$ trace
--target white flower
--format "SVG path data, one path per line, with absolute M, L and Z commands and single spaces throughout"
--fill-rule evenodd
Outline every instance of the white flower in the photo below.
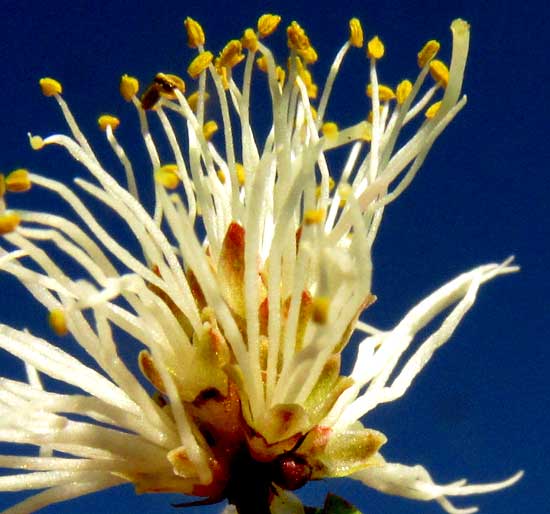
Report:
M 216 59 L 205 47 L 204 31 L 194 19 L 185 20 L 190 45 L 199 51 L 187 71 L 197 83 L 197 91 L 186 97 L 183 79 L 160 72 L 138 100 L 138 80 L 124 75 L 120 93 L 136 107 L 154 178 L 155 206 L 150 214 L 139 200 L 141 185 L 154 182 L 137 173 L 114 134 L 119 120 L 107 114 L 98 120 L 126 175 L 124 186 L 101 165 L 61 96 L 61 85 L 53 79 L 41 79 L 42 92 L 57 99 L 72 135 L 29 136 L 32 147 L 63 146 L 96 180 L 76 178 L 74 183 L 121 220 L 135 240 L 125 246 L 74 191 L 61 182 L 20 169 L 1 179 L 0 228 L 4 243 L 0 251 L 0 269 L 16 277 L 49 312 L 50 325 L 58 337 L 69 333 L 96 363 L 94 370 L 65 351 L 23 329 L 0 325 L 0 347 L 24 361 L 29 383 L 0 378 L 0 441 L 38 446 L 39 456 L 0 455 L 0 466 L 24 471 L 0 477 L 0 490 L 45 489 L 4 512 L 23 514 L 60 501 L 131 481 L 138 492 L 166 491 L 205 497 L 207 503 L 227 499 L 242 514 L 300 510 L 289 492 L 315 479 L 350 475 L 381 491 L 422 500 L 437 500 L 448 513 L 475 511 L 454 508 L 445 497 L 492 491 L 513 484 L 521 474 L 499 483 L 471 487 L 462 481 L 437 487 L 423 467 L 387 463 L 379 452 L 387 437 L 358 421 L 377 405 L 400 398 L 440 345 L 444 344 L 473 303 L 481 283 L 517 269 L 508 262 L 481 266 L 457 277 L 414 307 L 392 331 L 380 331 L 358 319 L 375 298 L 371 291 L 371 251 L 384 209 L 409 185 L 434 141 L 465 104 L 461 89 L 470 29 L 462 19 L 452 23 L 453 50 L 450 68 L 434 59 L 440 44 L 430 40 L 417 56 L 420 72 L 414 84 L 405 80 L 394 90 L 379 84 L 376 65 L 385 48 L 377 36 L 367 43 L 372 114 L 343 129 L 325 119 L 326 106 L 342 60 L 350 48 L 363 46 L 363 31 L 357 18 L 350 21 L 350 38 L 336 56 L 315 110 L 311 104 L 319 92 L 309 69 L 318 57 L 305 32 L 295 21 L 287 29 L 290 58 L 283 70 L 263 42 L 279 25 L 279 16 L 263 15 L 256 30 L 247 29 L 241 40 L 231 40 Z M 50 191 L 74 211 L 71 219 L 50 213 L 6 208 L 10 194 L 32 188 Z M 266 73 L 274 123 L 264 141 L 251 127 L 255 114 L 252 72 L 256 64 Z M 340 375 L 340 355 L 356 329 L 367 335 L 358 345 L 356 365 L 349 377 Z M 446 318 L 403 365 L 400 359 L 423 327 L 449 308 Z M 134 376 L 119 355 L 119 346 L 135 344 L 141 370 L 157 393 Z M 148 125 L 149 116 L 157 116 L 172 154 L 167 162 L 161 159 Z M 82 390 L 79 395 L 44 391 L 39 372 Z M 330 150 L 350 146 L 343 168 L 331 169 Z M 402 143 L 401 128 L 425 115 L 412 138 Z M 233 67 L 244 61 L 242 80 L 234 80 Z M 185 137 L 173 126 L 178 117 L 185 122 Z M 218 123 L 204 117 L 218 108 Z M 426 89 L 422 87 L 429 73 L 436 81 Z M 63 268 L 67 258 L 73 261 L 70 274 Z

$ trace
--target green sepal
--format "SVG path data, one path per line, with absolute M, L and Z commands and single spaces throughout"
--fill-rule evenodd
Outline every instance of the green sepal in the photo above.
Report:
M 304 514 L 362 514 L 356 507 L 346 500 L 332 493 L 329 493 L 322 508 L 304 506 Z
M 362 514 L 356 507 L 346 500 L 332 493 L 328 493 L 323 508 L 323 514 Z

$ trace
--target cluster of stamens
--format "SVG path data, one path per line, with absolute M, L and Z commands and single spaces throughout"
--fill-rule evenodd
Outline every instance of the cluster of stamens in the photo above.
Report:
M 339 397 L 354 385 L 352 378 L 340 376 L 340 357 L 363 311 L 372 303 L 370 251 L 384 206 L 397 197 L 410 181 L 435 138 L 464 104 L 457 103 L 460 86 L 441 115 L 442 100 L 430 104 L 436 92 L 449 86 L 449 70 L 443 62 L 435 59 L 440 43 L 430 40 L 418 54 L 419 77 L 414 84 L 404 79 L 395 88 L 379 83 L 375 64 L 385 56 L 384 43 L 375 35 L 365 45 L 362 25 L 356 17 L 349 21 L 349 38 L 336 57 L 321 94 L 310 69 L 319 57 L 304 29 L 293 20 L 286 31 L 289 56 L 285 67 L 277 63 L 264 40 L 275 32 L 282 18 L 268 13 L 259 18 L 256 29 L 247 28 L 240 39 L 231 39 L 217 55 L 205 48 L 206 40 L 202 25 L 190 18 L 184 20 L 189 46 L 197 51 L 186 72 L 198 87 L 189 95 L 184 78 L 160 71 L 142 92 L 137 77 L 122 75 L 119 93 L 136 107 L 155 182 L 156 206 L 142 243 L 147 266 L 134 274 L 146 284 L 140 293 L 163 311 L 182 343 L 190 368 L 167 367 L 152 351 L 144 350 L 138 355 L 142 373 L 156 389 L 157 406 L 174 421 L 181 409 L 196 453 L 183 446 L 170 451 L 167 457 L 177 476 L 198 475 L 184 492 L 208 497 L 211 502 L 227 497 L 242 513 L 267 513 L 274 486 L 295 490 L 311 479 L 344 475 L 367 465 L 385 441 L 385 436 L 368 428 L 348 437 L 354 453 L 340 440 L 331 443 L 331 426 L 336 422 Z M 53 143 L 60 144 L 89 169 L 114 199 L 88 185 L 82 185 L 116 210 L 118 200 L 143 222 L 136 177 L 128 157 L 114 134 L 121 122 L 111 114 L 100 115 L 98 123 L 126 172 L 127 188 L 122 188 L 102 169 L 62 98 L 62 85 L 51 77 L 40 80 L 43 94 L 58 100 L 74 136 L 30 137 L 34 149 Z M 343 129 L 325 117 L 328 100 L 343 57 L 349 49 L 365 47 L 371 75 L 365 92 L 373 108 L 358 123 Z M 257 146 L 250 122 L 251 77 L 254 66 L 266 74 L 273 106 L 273 126 L 262 149 Z M 0 179 L 0 235 L 10 235 L 22 222 L 16 212 L 6 210 L 5 195 L 31 189 L 31 175 L 21 168 Z M 395 161 L 391 159 L 401 127 L 423 111 L 426 137 L 413 139 Z M 158 115 L 176 162 L 162 162 L 150 132 L 146 116 Z M 342 173 L 330 175 L 324 153 L 348 145 L 353 146 Z M 180 114 L 187 122 L 189 155 L 184 155 L 166 110 Z M 60 307 L 49 311 L 49 324 L 57 335 L 67 335 L 69 312 Z M 107 287 L 81 308 L 94 308 L 99 299 L 124 294 L 124 277 L 118 277 L 112 291 Z M 217 93 L 221 120 L 205 120 L 205 103 Z M 159 490 L 152 476 L 129 476 L 140 490 Z M 412 108 L 411 103 L 429 72 L 436 82 Z M 250 488 L 258 487 L 263 499 L 247 497 L 243 485 L 243 472 Z M 229 108 L 234 107 L 242 135 L 239 148 Z M 235 81 L 235 67 L 244 62 L 242 88 Z M 221 126 L 223 134 L 223 151 L 218 150 L 213 138 Z M 401 183 L 390 192 L 390 184 L 409 166 Z M 172 276 L 178 277 L 181 296 L 173 294 Z M 176 394 L 180 404 L 169 401 Z M 207 234 L 201 242 L 199 230 Z M 208 93 L 207 79 L 213 86 Z

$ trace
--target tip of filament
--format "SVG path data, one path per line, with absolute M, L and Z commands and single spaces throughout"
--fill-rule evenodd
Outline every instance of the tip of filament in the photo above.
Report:
M 462 19 L 459 18 L 454 20 L 453 21 L 451 25 L 451 30 L 455 33 L 457 34 L 469 32 L 470 26 L 470 24 L 466 21 Z
M 367 47 L 367 54 L 369 58 L 374 59 L 381 59 L 385 53 L 385 49 L 384 45 L 378 36 L 375 36 L 368 42 Z
M 281 20 L 281 17 L 278 15 L 268 14 L 264 14 L 258 19 L 257 26 L 259 36 L 263 38 L 269 36 L 275 31 Z
M 21 221 L 20 217 L 17 213 L 13 212 L 6 212 L 0 216 L 0 235 L 4 235 L 14 231 L 17 228 Z
M 4 186 L 6 191 L 11 192 L 17 192 L 17 193 L 29 191 L 32 185 L 29 173 L 27 169 L 20 168 L 13 171 L 6 176 L 4 180 Z
M 48 322 L 51 328 L 57 336 L 63 336 L 67 335 L 69 331 L 67 325 L 67 321 L 63 309 L 54 309 L 49 312 L 48 318 Z
M 33 150 L 38 150 L 42 149 L 45 145 L 45 143 L 42 137 L 37 135 L 31 135 L 31 133 L 28 133 L 29 142 Z
M 62 86 L 60 82 L 54 79 L 49 77 L 44 78 L 40 79 L 39 84 L 41 88 L 43 94 L 48 97 L 57 95 L 62 93 Z
M 119 89 L 122 97 L 128 102 L 138 93 L 139 89 L 139 82 L 137 78 L 124 74 L 121 78 Z
M 349 44 L 360 49 L 363 45 L 363 38 L 364 38 L 362 26 L 360 20 L 357 18 L 352 18 L 349 22 L 350 35 L 349 40 Z
M 112 130 L 114 130 L 120 125 L 120 120 L 116 117 L 112 115 L 105 114 L 100 116 L 97 121 L 99 127 L 102 131 L 106 131 L 109 126 Z
M 187 73 L 194 79 L 198 78 L 201 73 L 206 70 L 214 58 L 213 54 L 209 51 L 205 51 L 196 56 L 189 65 L 187 69 Z
M 440 48 L 440 43 L 436 40 L 429 40 L 423 47 L 417 55 L 417 62 L 419 67 L 422 68 L 432 60 L 437 54 Z
M 186 29 L 188 40 L 188 46 L 192 48 L 196 48 L 205 45 L 205 35 L 202 26 L 195 20 L 189 17 L 183 22 Z

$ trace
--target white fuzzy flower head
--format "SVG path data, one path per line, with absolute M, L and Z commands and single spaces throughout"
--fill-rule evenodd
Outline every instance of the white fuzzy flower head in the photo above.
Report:
M 135 108 L 150 164 L 136 168 L 115 135 L 120 120 L 106 114 L 98 122 L 121 165 L 123 181 L 102 166 L 63 99 L 61 83 L 48 77 L 40 81 L 42 92 L 57 101 L 67 122 L 69 135 L 29 136 L 33 149 L 59 145 L 87 170 L 87 177 L 74 179 L 74 187 L 20 168 L 0 180 L 0 268 L 18 279 L 44 307 L 55 335 L 72 337 L 96 363 L 89 367 L 66 351 L 25 330 L 0 324 L 0 347 L 24 361 L 28 376 L 26 383 L 0 377 L 0 441 L 38 447 L 37 455 L 0 455 L 0 467 L 22 470 L 0 476 L 0 491 L 43 490 L 3 512 L 13 514 L 30 513 L 46 505 L 128 482 L 139 492 L 171 492 L 204 497 L 204 503 L 228 500 L 240 514 L 300 511 L 302 505 L 289 493 L 311 480 L 349 476 L 381 491 L 422 500 L 437 500 L 448 513 L 476 511 L 455 508 L 446 497 L 487 492 L 513 484 L 521 474 L 499 483 L 473 486 L 461 481 L 444 486 L 436 485 L 424 467 L 387 463 L 379 452 L 387 437 L 358 421 L 379 404 L 401 397 L 438 347 L 445 343 L 474 301 L 480 284 L 516 269 L 508 263 L 483 265 L 459 276 L 416 305 L 392 331 L 380 331 L 359 319 L 376 298 L 371 291 L 371 252 L 384 210 L 411 182 L 436 139 L 467 101 L 461 89 L 469 42 L 469 25 L 460 19 L 452 22 L 452 56 L 449 67 L 435 58 L 440 44 L 430 40 L 418 54 L 419 73 L 414 83 L 405 79 L 393 89 L 380 83 L 377 68 L 386 50 L 377 36 L 364 43 L 360 20 L 350 20 L 350 38 L 337 53 L 322 91 L 311 75 L 317 54 L 305 31 L 294 21 L 287 28 L 288 59 L 279 64 L 265 42 L 277 28 L 281 17 L 269 14 L 213 57 L 200 24 L 189 17 L 185 22 L 189 46 L 197 51 L 187 70 L 190 79 L 160 72 L 140 95 L 138 79 L 124 75 L 120 93 Z M 363 46 L 369 72 L 366 107 L 349 126 L 339 127 L 324 116 L 344 56 Z M 73 213 L 67 217 L 50 212 L 11 209 L 12 193 L 28 190 L 54 193 Z M 356 330 L 364 337 L 351 349 L 357 356 L 351 376 L 341 375 L 341 355 Z M 76 387 L 79 394 L 47 391 L 42 387 L 41 374 Z M 270 109 L 273 122 L 265 138 L 252 128 L 256 112 Z M 415 342 L 415 335 L 444 310 L 447 317 L 426 340 Z M 123 239 L 106 229 L 105 209 L 127 226 Z M 136 377 L 119 354 L 133 348 L 143 376 Z M 254 82 L 266 82 L 271 104 L 256 104 Z M 140 202 L 140 194 L 154 187 L 154 204 L 150 211 Z M 341 167 L 331 164 L 332 150 L 348 151 Z M 418 125 L 411 138 L 403 141 L 403 127 Z M 151 134 L 148 121 L 156 117 L 161 133 Z M 417 348 L 403 364 L 401 357 L 413 343 Z M 91 207 L 101 203 L 103 216 Z M 131 247 L 126 234 L 135 236 Z

